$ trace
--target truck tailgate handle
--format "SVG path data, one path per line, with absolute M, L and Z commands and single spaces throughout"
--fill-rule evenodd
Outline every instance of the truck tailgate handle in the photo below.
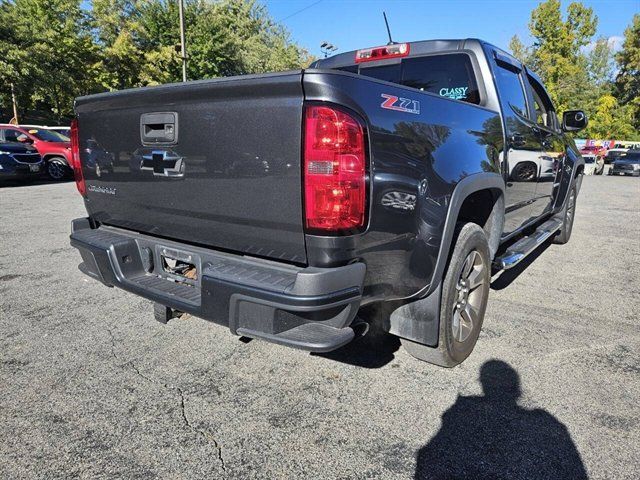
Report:
M 141 141 L 143 145 L 156 145 L 160 144 L 169 145 L 173 145 L 177 143 L 178 139 L 178 114 L 175 112 L 155 112 L 142 114 L 140 118 L 140 129 Z

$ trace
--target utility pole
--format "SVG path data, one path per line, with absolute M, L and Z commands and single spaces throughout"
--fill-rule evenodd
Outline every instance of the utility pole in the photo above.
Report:
M 187 62 L 186 47 L 185 32 L 184 15 L 184 11 L 183 0 L 178 0 L 179 4 L 179 12 L 180 32 L 181 50 L 182 66 L 182 70 L 183 82 L 187 82 Z
M 17 108 L 17 104 L 15 92 L 14 85 L 13 83 L 10 84 L 11 90 L 12 101 L 13 107 L 13 113 L 14 115 L 12 120 L 11 123 L 18 125 L 19 123 Z

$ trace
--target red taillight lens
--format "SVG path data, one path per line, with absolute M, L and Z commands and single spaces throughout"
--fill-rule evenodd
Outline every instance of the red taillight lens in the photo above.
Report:
M 74 118 L 71 123 L 70 135 L 72 164 L 76 185 L 79 192 L 82 196 L 86 196 L 86 190 L 84 176 L 83 177 L 82 167 L 80 159 L 80 149 L 79 140 L 78 121 Z
M 326 106 L 307 106 L 305 114 L 304 163 L 305 219 L 307 228 L 329 231 L 336 231 L 358 229 L 364 226 L 366 205 L 366 170 L 365 138 L 363 126 L 357 119 L 342 111 Z
M 401 58 L 409 55 L 410 49 L 410 43 L 401 43 L 359 50 L 356 53 L 355 62 L 358 63 L 380 60 L 388 58 Z

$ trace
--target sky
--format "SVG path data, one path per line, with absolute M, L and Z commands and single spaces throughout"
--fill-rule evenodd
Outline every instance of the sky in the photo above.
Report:
M 531 10 L 539 4 L 539 0 L 328 0 L 264 0 L 272 17 L 286 26 L 295 41 L 317 56 L 321 56 L 319 45 L 325 40 L 339 48 L 337 53 L 385 44 L 388 40 L 382 12 L 386 11 L 394 41 L 400 42 L 433 39 L 476 37 L 506 49 L 512 36 L 517 33 L 526 45 L 532 42 L 528 32 L 528 24 Z M 597 36 L 607 36 L 616 49 L 620 46 L 624 30 L 630 23 L 634 13 L 640 13 L 640 0 L 582 0 L 583 4 L 592 7 L 599 20 Z M 565 0 L 562 4 L 565 9 L 570 2 Z

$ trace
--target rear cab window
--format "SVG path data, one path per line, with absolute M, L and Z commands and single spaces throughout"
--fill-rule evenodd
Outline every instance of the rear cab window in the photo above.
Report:
M 469 55 L 462 53 L 449 53 L 418 57 L 406 58 L 397 63 L 379 66 L 353 65 L 337 69 L 399 84 L 448 98 L 474 104 L 479 104 L 481 99 L 477 81 Z

